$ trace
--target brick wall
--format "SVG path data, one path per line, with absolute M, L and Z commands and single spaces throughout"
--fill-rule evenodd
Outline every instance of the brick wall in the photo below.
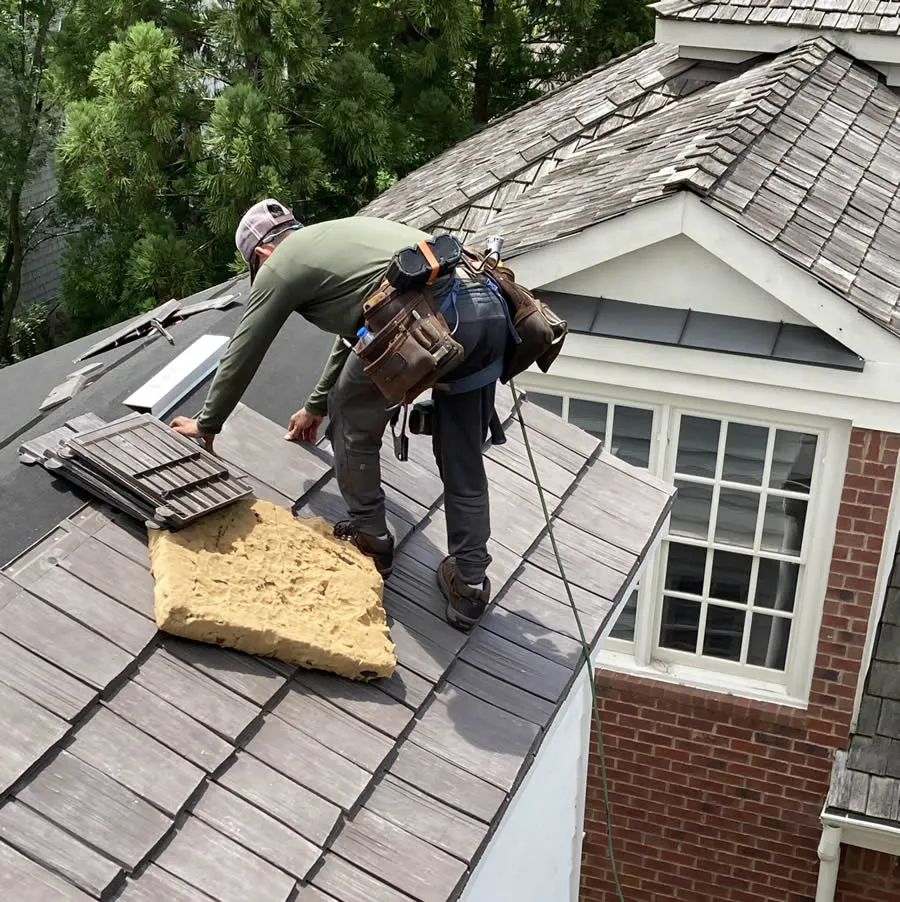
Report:
M 614 847 L 626 902 L 813 902 L 818 869 L 819 814 L 827 791 L 833 750 L 846 745 L 900 441 L 899 435 L 853 430 L 808 709 L 799 710 L 607 672 L 597 674 L 613 817 Z M 606 855 L 606 833 L 599 759 L 595 750 L 589 766 L 581 902 L 614 902 L 617 898 Z M 883 899 L 846 889 L 842 902 Z
M 842 852 L 840 875 L 834 902 L 900 902 L 900 861 L 895 857 L 885 854 L 857 848 L 844 846 Z

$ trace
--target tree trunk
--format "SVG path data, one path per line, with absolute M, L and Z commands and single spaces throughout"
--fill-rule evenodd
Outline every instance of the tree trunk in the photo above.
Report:
M 489 32 L 495 17 L 495 0 L 481 0 L 481 30 L 479 44 L 475 60 L 472 114 L 473 120 L 477 123 L 486 123 L 489 118 L 489 106 L 491 82 L 491 74 L 492 42 Z
M 7 225 L 7 247 L 0 268 L 0 362 L 11 362 L 12 352 L 10 337 L 12 322 L 20 291 L 23 257 L 23 247 L 20 217 L 20 190 L 14 189 L 11 198 L 9 217 Z
M 0 264 L 0 362 L 11 360 L 12 352 L 10 337 L 13 318 L 20 292 L 22 271 L 26 249 L 21 202 L 21 196 L 28 179 L 29 165 L 42 111 L 41 82 L 45 61 L 45 48 L 53 10 L 48 5 L 42 12 L 29 60 L 23 38 L 20 77 L 30 90 L 19 101 L 20 130 L 13 183 L 10 192 L 5 254 Z M 25 5 L 23 1 L 20 5 L 20 19 L 23 35 L 25 31 Z

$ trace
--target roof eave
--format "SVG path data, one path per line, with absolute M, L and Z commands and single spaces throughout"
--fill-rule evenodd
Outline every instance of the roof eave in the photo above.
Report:
M 893 824 L 888 822 L 871 819 L 831 807 L 826 804 L 820 816 L 821 825 L 839 829 L 841 833 L 840 841 L 844 844 L 856 846 L 893 855 L 900 855 L 900 822 Z

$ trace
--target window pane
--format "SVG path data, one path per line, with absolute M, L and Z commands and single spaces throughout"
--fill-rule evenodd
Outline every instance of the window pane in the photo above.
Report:
M 769 487 L 797 492 L 809 493 L 818 437 L 814 435 L 778 430 L 775 438 L 772 467 L 770 477 Z
M 761 544 L 761 549 L 799 557 L 802 544 L 806 517 L 807 501 L 778 497 L 768 497 L 767 502 Z
M 717 550 L 713 554 L 713 560 L 711 580 L 709 593 L 710 597 L 728 601 L 747 603 L 748 599 L 753 557 L 747 555 Z
M 722 480 L 750 484 L 758 486 L 762 484 L 769 430 L 762 427 L 738 423 L 728 423 L 722 476 Z
M 679 474 L 692 475 L 710 478 L 715 476 L 717 455 L 721 423 L 716 420 L 682 415 L 680 422 L 676 470 Z
M 526 399 L 538 405 L 559 416 L 562 416 L 563 402 L 562 397 L 554 395 L 528 391 L 526 394 Z
M 569 421 L 599 439 L 604 440 L 606 435 L 607 411 L 607 404 L 604 403 L 572 398 L 569 402 Z
M 666 573 L 666 589 L 698 595 L 702 595 L 707 553 L 705 548 L 674 543 L 669 543 Z
M 637 589 L 632 593 L 618 617 L 609 637 L 627 641 L 633 641 L 634 635 L 637 602 L 638 594 Z
M 649 410 L 618 406 L 614 407 L 613 420 L 613 434 L 611 451 L 624 462 L 646 469 L 649 465 L 653 420 L 653 412 Z
M 709 523 L 712 506 L 713 486 L 700 485 L 676 480 L 677 495 L 673 506 L 670 523 L 670 534 L 684 536 L 707 541 L 709 530 Z
M 710 604 L 708 608 L 704 634 L 703 655 L 739 661 L 741 652 L 746 611 L 742 609 L 728 608 Z
M 660 645 L 664 647 L 696 653 L 700 613 L 701 607 L 700 602 L 683 599 L 666 597 L 664 601 L 660 637 Z
M 753 615 L 751 629 L 747 660 L 749 664 L 780 670 L 784 670 L 791 625 L 791 619 L 758 613 Z
M 720 489 L 715 537 L 716 542 L 744 547 L 752 548 L 754 539 L 758 516 L 758 511 L 761 495 L 732 489 Z
M 754 603 L 756 607 L 772 608 L 784 611 L 793 611 L 794 601 L 799 571 L 799 564 L 766 559 L 760 559 Z

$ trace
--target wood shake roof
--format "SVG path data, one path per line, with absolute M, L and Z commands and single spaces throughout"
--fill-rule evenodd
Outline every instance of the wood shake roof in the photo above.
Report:
M 826 40 L 818 38 L 739 72 L 678 59 L 674 48 L 654 44 L 492 125 L 390 188 L 361 212 L 407 221 L 424 229 L 454 231 L 478 245 L 491 233 L 505 236 L 504 256 L 516 257 L 681 190 L 687 190 L 809 273 L 888 330 L 900 335 L 900 271 L 894 253 L 900 239 L 900 192 L 895 161 L 900 150 L 900 99 L 867 67 L 858 64 Z M 526 134 L 536 156 L 525 161 L 521 148 Z M 529 171 L 527 186 L 510 173 Z

